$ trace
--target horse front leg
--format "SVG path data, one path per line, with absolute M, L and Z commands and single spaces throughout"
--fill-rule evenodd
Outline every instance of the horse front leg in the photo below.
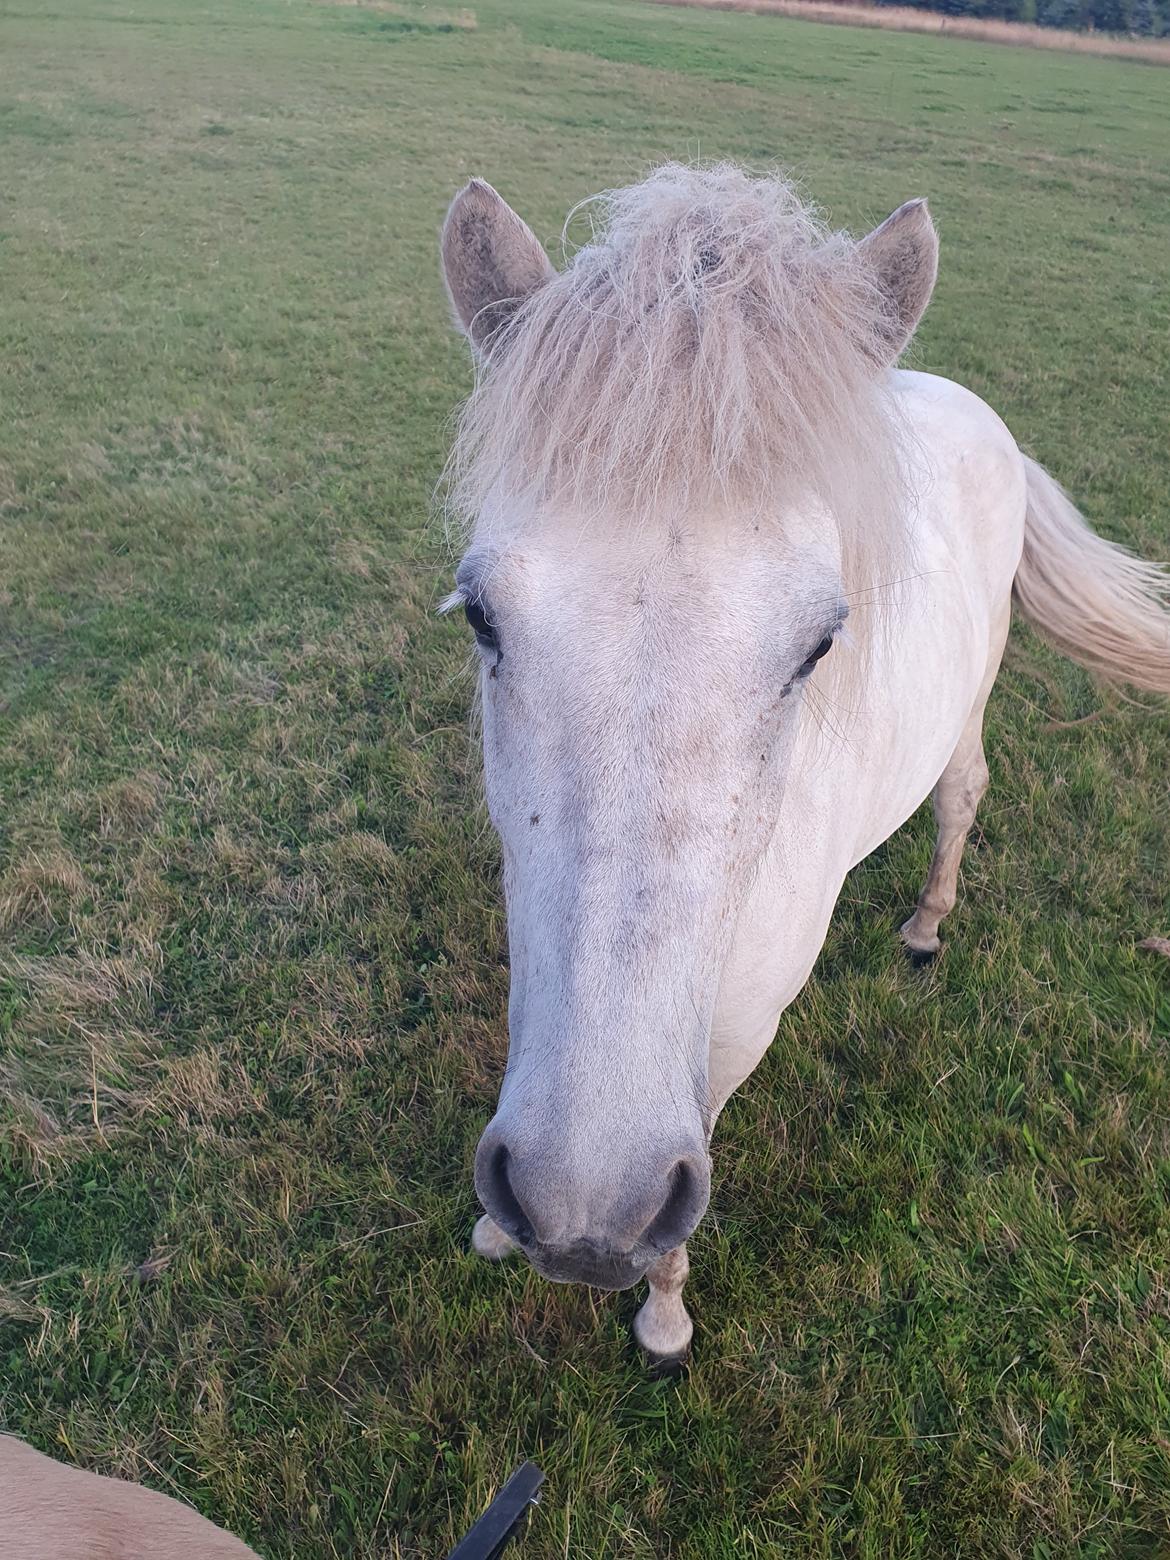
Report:
M 667 1363 L 681 1360 L 686 1356 L 693 1334 L 693 1323 L 682 1301 L 682 1291 L 689 1273 L 689 1261 L 684 1243 L 661 1257 L 648 1271 L 649 1295 L 633 1321 L 634 1337 L 653 1363 Z

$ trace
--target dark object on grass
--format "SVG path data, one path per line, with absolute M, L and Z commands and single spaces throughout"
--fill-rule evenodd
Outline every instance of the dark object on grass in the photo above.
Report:
M 502 1553 L 510 1538 L 516 1534 L 530 1506 L 538 1501 L 540 1488 L 544 1481 L 544 1473 L 533 1463 L 527 1460 L 510 1477 L 484 1513 L 450 1553 L 447 1560 L 493 1560 Z

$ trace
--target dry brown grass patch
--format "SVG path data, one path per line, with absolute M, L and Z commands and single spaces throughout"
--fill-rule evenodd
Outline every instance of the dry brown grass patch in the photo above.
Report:
M 67 922 L 87 891 L 88 885 L 81 867 L 74 856 L 63 847 L 50 847 L 38 852 L 31 852 L 15 864 L 0 880 L 0 931 L 31 923 L 52 926 Z
M 203 1138 L 213 1122 L 231 1122 L 246 1114 L 263 1114 L 266 1106 L 265 1095 L 248 1077 L 238 1059 L 225 1057 L 218 1046 L 208 1046 L 182 1057 L 169 1059 L 162 1079 L 152 1094 L 150 1104 L 154 1109 L 167 1111 L 184 1132 Z
M 11 1139 L 35 1174 L 83 1150 L 96 1137 L 102 1139 L 140 1111 L 145 1098 L 140 1079 L 143 1068 L 153 1064 L 157 1048 L 150 1015 L 156 967 L 148 956 L 111 955 L 100 949 L 80 948 L 69 954 L 30 956 L 7 954 L 0 958 L 0 978 L 21 993 L 21 1005 L 13 1022 L 9 1055 L 0 1067 L 0 1105 L 8 1110 Z

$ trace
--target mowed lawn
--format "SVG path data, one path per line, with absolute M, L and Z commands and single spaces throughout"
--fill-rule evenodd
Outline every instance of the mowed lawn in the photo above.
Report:
M 478 798 L 466 627 L 434 616 L 453 561 L 430 505 L 452 410 L 470 378 L 436 275 L 436 232 L 452 190 L 482 172 L 553 242 L 570 204 L 669 155 L 792 166 L 840 224 L 862 229 L 914 194 L 930 195 L 943 238 L 942 278 L 914 357 L 983 393 L 1107 533 L 1158 557 L 1170 553 L 1170 76 L 1137 64 L 612 0 L 486 0 L 469 13 L 295 0 L 14 0 L 0 24 L 0 1425 L 76 1462 L 171 1490 L 278 1558 L 440 1556 L 525 1455 L 549 1475 L 523 1556 L 1155 1557 L 1170 1553 L 1170 962 L 1136 944 L 1169 928 L 1167 824 L 1170 719 L 1110 700 L 1021 633 L 991 708 L 989 790 L 942 960 L 915 973 L 895 941 L 929 860 L 928 810 L 850 878 L 816 974 L 717 1135 L 713 1206 L 692 1246 L 696 1355 L 682 1379 L 650 1380 L 628 1339 L 636 1297 L 549 1286 L 520 1264 L 495 1270 L 469 1257 L 474 1144 L 492 1109 L 505 1051 L 506 965 L 495 846 Z

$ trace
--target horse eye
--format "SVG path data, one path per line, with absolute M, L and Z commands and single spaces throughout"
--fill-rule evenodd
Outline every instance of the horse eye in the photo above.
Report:
M 481 646 L 486 649 L 497 649 L 498 645 L 495 629 L 488 617 L 482 597 L 476 597 L 466 600 L 464 607 L 467 620 Z
M 825 636 L 800 667 L 800 675 L 808 674 L 817 662 L 825 656 L 833 646 L 833 636 Z

